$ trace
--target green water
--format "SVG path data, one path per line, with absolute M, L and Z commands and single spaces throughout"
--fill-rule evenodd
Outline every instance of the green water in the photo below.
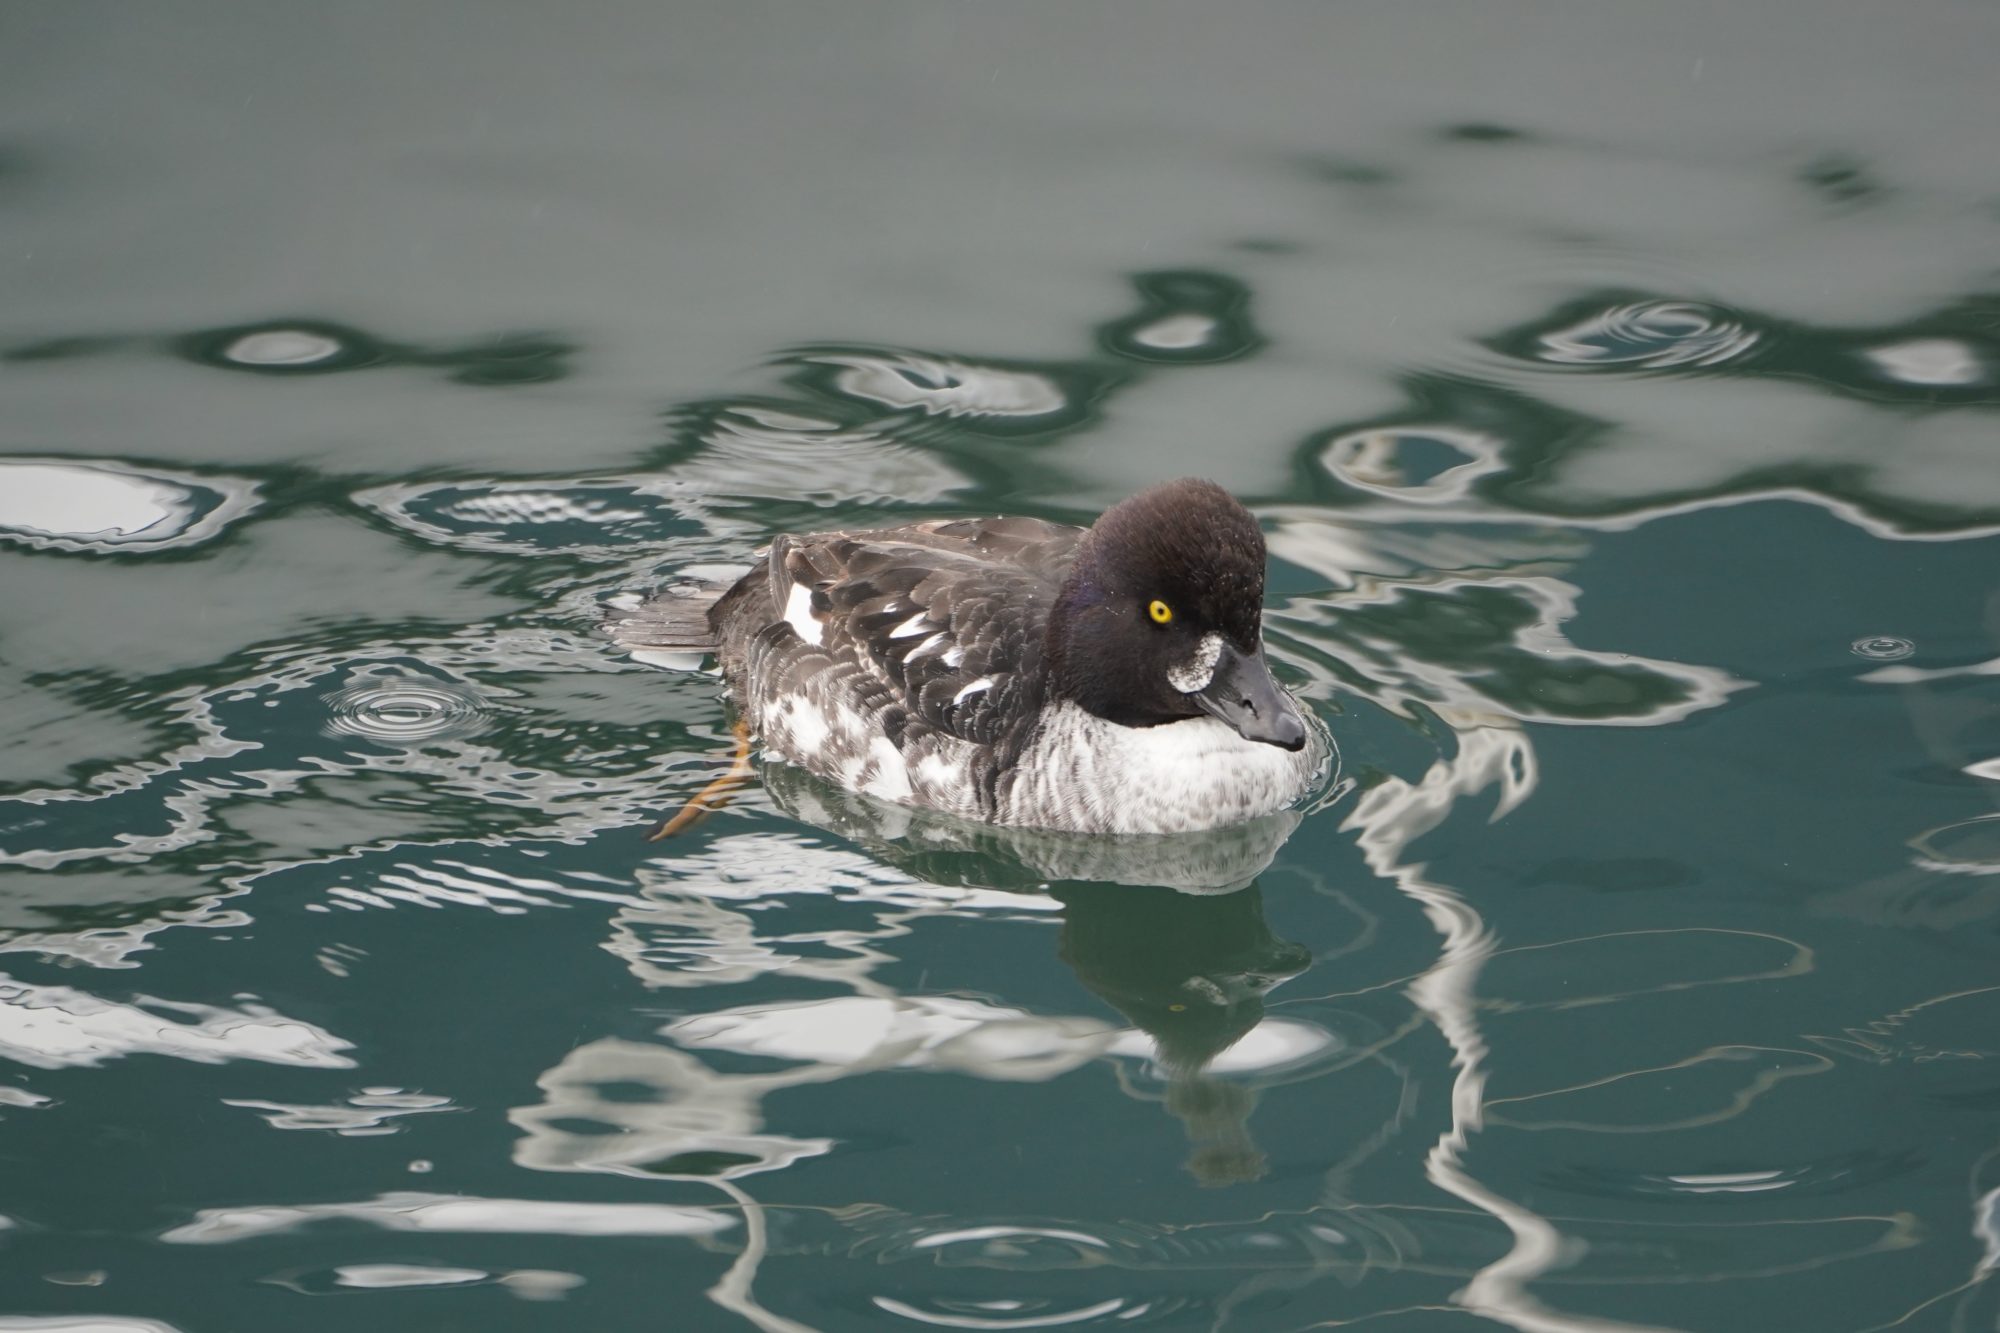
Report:
M 0 22 L 0 1330 L 879 1329 L 1975 1329 L 2000 1325 L 2000 269 L 2000 18 L 1975 6 L 1415 6 L 938 5 L 12 6 Z M 718 768 L 728 726 L 714 679 L 635 663 L 597 632 L 606 607 L 687 566 L 739 563 L 769 532 L 1006 510 L 1080 522 L 1145 483 L 1190 472 L 1218 478 L 1256 511 L 1271 541 L 1271 657 L 1341 745 L 1339 776 L 1299 815 L 1196 839 L 1066 840 L 915 822 L 778 769 L 689 833 L 646 837 Z

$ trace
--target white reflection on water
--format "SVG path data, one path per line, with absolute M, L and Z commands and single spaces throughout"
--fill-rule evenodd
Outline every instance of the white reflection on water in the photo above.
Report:
M 334 1270 L 334 1284 L 344 1287 L 375 1290 L 466 1285 L 487 1280 L 493 1276 L 484 1270 L 397 1264 L 346 1265 Z
M 8 1315 L 0 1317 L 0 1331 L 27 1333 L 180 1333 L 175 1327 L 164 1322 L 145 1318 L 98 1315 L 27 1316 Z
M 1551 1309 L 1527 1292 L 1527 1284 L 1574 1259 L 1574 1244 L 1547 1218 L 1479 1181 L 1464 1164 L 1470 1142 L 1484 1127 L 1485 1093 L 1491 1051 L 1479 1027 L 1477 981 L 1498 944 L 1479 912 L 1453 890 L 1426 877 L 1425 866 L 1404 860 L 1411 843 L 1443 822 L 1459 799 L 1498 783 L 1503 789 L 1502 814 L 1532 791 L 1535 770 L 1530 742 L 1520 731 L 1496 726 L 1460 731 L 1461 750 L 1453 760 L 1441 759 L 1415 784 L 1393 777 L 1364 793 L 1343 827 L 1354 832 L 1370 867 L 1417 903 L 1441 938 L 1440 958 L 1407 987 L 1410 1000 L 1432 1021 L 1453 1052 L 1449 1126 L 1426 1157 L 1426 1174 L 1437 1186 L 1498 1220 L 1513 1237 L 1507 1254 L 1479 1269 L 1452 1299 L 1469 1310 L 1528 1333 L 1620 1333 L 1656 1327 L 1566 1314 Z
M 634 872 L 641 894 L 614 914 L 605 948 L 624 960 L 636 978 L 647 987 L 676 989 L 734 983 L 776 972 L 833 985 L 860 994 L 890 994 L 870 974 L 885 957 L 872 941 L 906 933 L 911 917 L 947 912 L 1055 914 L 1060 906 L 1047 896 L 971 886 L 937 885 L 858 853 L 790 833 L 728 834 L 695 851 L 659 857 Z M 822 896 L 874 907 L 883 914 L 871 928 L 770 934 L 748 912 L 728 904 L 796 895 Z
M 1810 505 L 1875 537 L 1887 540 L 1919 542 L 1957 542 L 2000 536 L 2000 524 L 1968 524 L 1942 530 L 1915 527 L 1893 518 L 1885 518 L 1861 504 L 1797 486 L 1760 486 L 1720 494 L 1664 501 L 1636 501 L 1607 513 L 1534 513 L 1525 517 L 1521 507 L 1472 497 L 1460 506 L 1414 510 L 1397 503 L 1341 508 L 1338 522 L 1361 525 L 1399 525 L 1414 521 L 1520 528 L 1528 523 L 1537 529 L 1626 532 L 1663 519 L 1723 508 L 1777 501 Z M 1260 506 L 1259 513 L 1271 515 L 1294 513 L 1305 519 L 1329 520 L 1332 516 L 1311 506 Z
M 360 1222 L 391 1231 L 406 1232 L 532 1235 L 690 1237 L 712 1235 L 736 1224 L 727 1212 L 706 1208 L 646 1203 L 586 1203 L 551 1200 L 507 1199 L 392 1191 L 358 1202 L 216 1208 L 200 1210 L 192 1221 L 163 1232 L 159 1239 L 171 1244 L 218 1244 L 287 1233 L 326 1219 Z
M 600 1172 L 656 1179 L 682 1165 L 688 1174 L 715 1180 L 780 1169 L 800 1159 L 830 1152 L 834 1141 L 763 1134 L 762 1099 L 774 1090 L 840 1077 L 840 1072 L 814 1069 L 735 1075 L 718 1073 L 695 1058 L 665 1045 L 604 1038 L 579 1046 L 537 1078 L 543 1102 L 509 1111 L 509 1121 L 524 1134 L 514 1147 L 514 1162 L 527 1169 L 562 1172 Z
M 663 1032 L 683 1046 L 812 1062 L 848 1072 L 892 1068 L 966 1073 L 1002 1081 L 1045 1081 L 1075 1068 L 1109 1048 L 1113 1030 L 1093 1019 L 1035 1015 L 1022 1010 L 944 996 L 888 998 L 855 996 L 780 1005 L 753 1006 L 690 1016 L 668 1025 Z
M 1416 701 L 1474 725 L 1488 718 L 1594 727 L 1666 725 L 1719 705 L 1751 684 L 1720 669 L 1690 663 L 1582 648 L 1569 641 L 1564 627 L 1578 614 L 1580 587 L 1555 574 L 1577 551 L 1539 535 L 1475 537 L 1450 531 L 1416 534 L 1350 528 L 1319 510 L 1282 507 L 1264 512 L 1276 522 L 1268 538 L 1273 555 L 1316 573 L 1341 590 L 1337 595 L 1294 599 L 1266 616 L 1274 653 L 1310 677 L 1309 698 L 1357 691 L 1403 716 Z M 1476 597 L 1503 604 L 1513 626 L 1481 626 L 1434 651 L 1403 623 L 1406 609 L 1421 598 L 1453 605 Z M 1352 613 L 1377 608 L 1374 617 Z
M 222 352 L 223 358 L 239 364 L 257 366 L 299 366 L 315 364 L 337 355 L 343 350 L 341 342 L 324 334 L 302 329 L 267 329 L 244 335 L 228 345 Z
M 707 1295 L 718 1306 L 742 1316 L 767 1333 L 813 1333 L 805 1326 L 766 1311 L 751 1290 L 769 1244 L 764 1207 L 735 1182 L 741 1176 L 782 1169 L 798 1160 L 832 1151 L 833 1140 L 792 1138 L 762 1133 L 762 1098 L 777 1090 L 845 1076 L 844 1067 L 816 1065 L 766 1074 L 721 1074 L 691 1056 L 667 1047 L 606 1038 L 578 1047 L 536 1081 L 545 1095 L 541 1105 L 512 1109 L 508 1119 L 524 1133 L 513 1150 L 516 1163 L 531 1170 L 615 1173 L 648 1179 L 679 1178 L 702 1181 L 726 1195 L 741 1215 L 745 1233 L 742 1250 Z
M 1899 382 L 1927 386 L 1963 386 L 1979 383 L 1985 376 L 1985 368 L 1979 353 L 1969 345 L 1954 339 L 1935 338 L 1910 340 L 1869 349 L 1865 354 L 1884 376 Z
M 520 1299 L 537 1301 L 560 1300 L 585 1281 L 579 1274 L 557 1270 L 540 1269 L 494 1270 L 405 1263 L 346 1264 L 329 1269 L 291 1271 L 264 1280 L 312 1296 L 348 1291 L 393 1291 L 495 1285 Z
M 400 1127 L 392 1122 L 398 1117 L 459 1109 L 446 1097 L 388 1088 L 368 1088 L 339 1103 L 324 1105 L 300 1105 L 248 1099 L 223 1099 L 223 1104 L 257 1111 L 271 1128 L 329 1131 L 344 1137 L 360 1137 L 396 1133 Z
M 356 1062 L 343 1053 L 352 1045 L 312 1024 L 285 1017 L 264 1006 L 224 1007 L 147 998 L 135 1004 L 120 1004 L 68 987 L 25 983 L 0 975 L 0 1055 L 40 1069 L 97 1065 L 106 1060 L 141 1053 L 162 1054 L 207 1065 L 241 1059 L 319 1069 L 352 1068 Z
M 106 461 L 15 459 L 0 460 L 0 539 L 49 550 L 138 552 L 190 546 L 212 538 L 256 504 L 257 487 L 251 482 L 215 477 L 200 477 Z
M 1269 1074 L 1287 1070 L 1320 1058 L 1338 1054 L 1347 1047 L 1346 1039 L 1315 1024 L 1294 1019 L 1267 1017 L 1236 1041 L 1203 1065 L 1204 1072 L 1213 1075 Z M 1111 1054 L 1162 1062 L 1157 1040 L 1140 1029 L 1128 1029 L 1107 1048 Z
M 1194 350 L 1205 346 L 1213 339 L 1220 325 L 1214 317 L 1192 312 L 1183 312 L 1158 319 L 1135 330 L 1130 335 L 1132 341 L 1148 348 L 1169 351 Z

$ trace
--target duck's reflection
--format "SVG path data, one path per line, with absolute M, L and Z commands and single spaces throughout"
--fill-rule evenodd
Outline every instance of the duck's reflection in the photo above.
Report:
M 1312 957 L 1303 946 L 1275 937 L 1265 922 L 1261 892 L 1255 884 L 1226 894 L 1197 896 L 1149 887 L 1075 883 L 1051 887 L 1064 909 L 1061 954 L 1081 982 L 1153 1039 L 1156 1060 L 1167 1080 L 1165 1107 L 1183 1122 L 1194 1148 L 1187 1167 L 1201 1184 L 1215 1186 L 1262 1178 L 1266 1162 L 1246 1125 L 1257 1096 L 1252 1088 L 1206 1074 L 1210 1062 L 1237 1043 L 1265 1018 L 1264 996 L 1279 983 L 1306 970 Z
M 1262 1178 L 1267 1162 L 1247 1130 L 1255 1089 L 1207 1074 L 1208 1065 L 1263 1021 L 1265 993 L 1310 966 L 1311 954 L 1302 946 L 1275 938 L 1266 923 L 1255 877 L 1268 867 L 1301 820 L 1298 811 L 1284 811 L 1249 823 L 1187 835 L 1104 836 L 977 824 L 877 801 L 832 787 L 786 765 L 772 764 L 765 771 L 766 786 L 786 812 L 864 846 L 872 855 L 935 884 L 1045 889 L 1063 905 L 1061 955 L 1083 983 L 1151 1039 L 1154 1060 L 1166 1079 L 1165 1106 L 1185 1127 L 1193 1148 L 1187 1169 L 1204 1185 L 1217 1186 Z

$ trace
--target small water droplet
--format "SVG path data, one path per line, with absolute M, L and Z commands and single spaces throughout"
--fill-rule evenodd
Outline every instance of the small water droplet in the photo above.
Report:
M 1874 660 L 1897 660 L 1909 657 L 1915 652 L 1915 644 L 1911 641 L 1900 637 L 1885 635 L 1868 636 L 1854 640 L 1850 646 L 1852 652 L 1856 655 Z

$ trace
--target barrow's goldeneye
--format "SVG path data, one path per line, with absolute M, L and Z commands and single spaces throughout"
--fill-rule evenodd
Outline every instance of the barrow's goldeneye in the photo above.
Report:
M 1282 810 L 1309 790 L 1324 770 L 1331 744 L 1269 673 L 1260 633 L 1266 545 L 1252 515 L 1216 484 L 1190 478 L 1154 486 L 1109 509 L 1087 530 L 1024 517 L 937 520 L 895 528 L 777 536 L 765 561 L 731 586 L 681 583 L 611 628 L 631 648 L 717 654 L 743 721 L 769 754 L 866 795 L 1000 824 L 1092 832 L 1157 833 L 1214 828 Z

